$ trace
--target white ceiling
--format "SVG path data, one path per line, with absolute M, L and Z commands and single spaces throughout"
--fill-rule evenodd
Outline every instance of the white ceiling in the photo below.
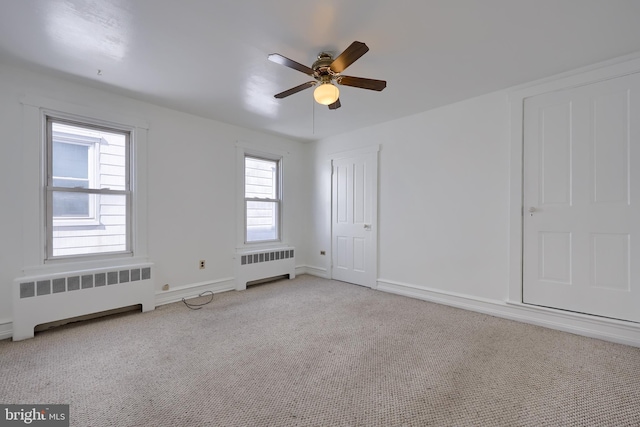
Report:
M 79 81 L 193 114 L 301 140 L 314 140 L 416 113 L 461 100 L 630 53 L 640 51 L 640 0 L 207 0 L 0 0 L 0 61 L 63 75 Z M 365 42 L 371 50 L 345 71 L 347 75 L 386 80 L 389 86 L 381 93 L 340 85 L 342 108 L 333 111 L 313 102 L 312 88 L 278 101 L 272 95 L 310 80 L 307 75 L 266 60 L 269 53 L 278 53 L 310 67 L 320 51 L 339 53 L 355 40 Z

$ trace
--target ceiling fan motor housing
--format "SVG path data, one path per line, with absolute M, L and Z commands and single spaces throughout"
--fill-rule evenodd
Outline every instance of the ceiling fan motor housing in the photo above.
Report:
M 314 71 L 314 76 L 318 81 L 325 82 L 329 82 L 334 78 L 336 74 L 330 68 L 330 66 L 334 60 L 331 54 L 326 52 L 321 52 L 318 56 L 316 61 L 312 64 L 312 68 Z

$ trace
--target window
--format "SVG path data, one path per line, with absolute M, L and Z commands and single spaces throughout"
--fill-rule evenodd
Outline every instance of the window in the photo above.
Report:
M 245 208 L 245 242 L 250 243 L 276 241 L 280 240 L 280 213 L 281 209 L 280 184 L 280 160 L 256 157 L 245 154 L 244 161 L 244 178 L 245 186 L 244 190 Z
M 46 203 L 47 259 L 110 253 L 130 253 L 130 217 L 131 193 L 129 184 L 130 132 L 111 128 L 47 117 L 46 124 L 47 173 L 46 178 Z

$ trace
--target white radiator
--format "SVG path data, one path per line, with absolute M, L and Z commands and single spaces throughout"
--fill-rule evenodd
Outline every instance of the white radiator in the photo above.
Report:
M 271 249 L 244 251 L 237 251 L 235 257 L 235 274 L 236 290 L 242 290 L 246 289 L 247 282 L 285 275 L 289 275 L 289 279 L 295 278 L 295 249 L 291 246 Z
M 146 263 L 113 268 L 108 268 L 60 273 L 44 276 L 23 277 L 14 280 L 13 289 L 13 340 L 16 341 L 34 337 L 34 327 L 41 324 L 139 304 L 142 304 L 142 311 L 149 311 L 155 309 L 155 288 L 152 278 L 152 263 Z

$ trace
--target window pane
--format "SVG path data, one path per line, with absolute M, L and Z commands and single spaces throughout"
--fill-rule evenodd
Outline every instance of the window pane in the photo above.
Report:
M 278 202 L 266 202 L 246 201 L 247 242 L 252 242 L 278 239 Z
M 89 204 L 94 203 L 96 212 L 95 216 L 96 224 L 68 226 L 64 224 L 64 220 L 60 221 L 53 221 L 52 256 L 58 256 L 88 254 L 123 251 L 127 251 L 127 232 L 126 195 L 112 195 L 88 194 L 64 192 L 53 192 L 54 199 L 71 200 L 78 196 L 89 196 Z
M 108 188 L 115 190 L 126 190 L 127 142 L 126 134 L 79 126 L 62 123 L 52 122 L 52 173 L 54 178 L 77 179 L 83 179 L 87 181 L 89 188 L 101 189 Z M 69 181 L 64 181 L 65 186 L 74 187 L 79 186 Z
M 56 192 L 58 191 L 52 193 L 53 209 L 53 214 L 54 218 L 86 218 L 90 216 L 90 195 L 88 194 L 68 192 Z
M 275 161 L 245 157 L 245 198 L 262 198 L 273 199 L 277 198 L 277 162 Z
M 88 180 L 89 168 L 89 145 L 84 145 L 72 144 L 53 141 L 53 177 L 75 178 Z

